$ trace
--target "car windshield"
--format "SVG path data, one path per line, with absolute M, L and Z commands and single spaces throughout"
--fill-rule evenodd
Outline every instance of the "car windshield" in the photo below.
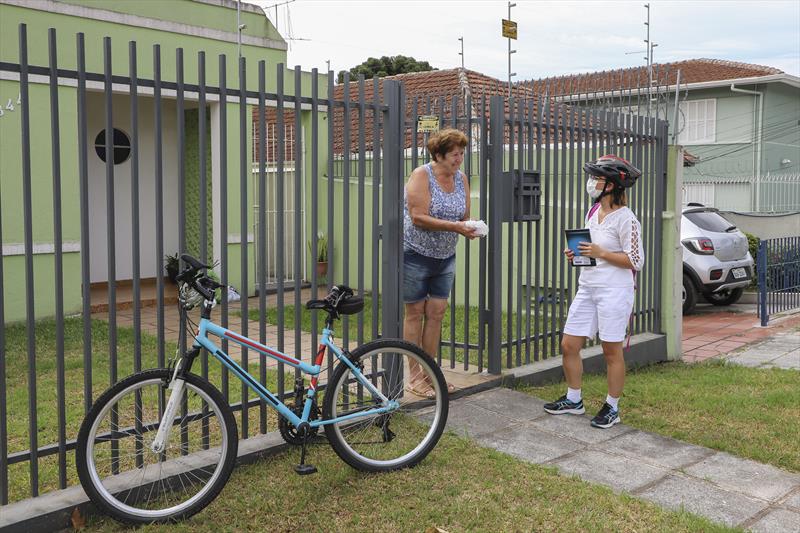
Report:
M 723 233 L 736 227 L 716 212 L 712 211 L 698 211 L 696 212 L 689 212 L 684 214 L 690 221 L 703 230 Z

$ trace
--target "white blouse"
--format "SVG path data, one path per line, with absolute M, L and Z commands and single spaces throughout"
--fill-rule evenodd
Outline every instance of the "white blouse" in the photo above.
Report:
M 611 252 L 623 252 L 628 256 L 635 271 L 640 271 L 644 264 L 644 256 L 641 225 L 632 211 L 627 207 L 623 207 L 606 215 L 602 222 L 598 222 L 600 208 L 596 210 L 588 220 L 586 226 L 590 231 L 592 241 L 604 249 Z M 596 259 L 597 265 L 592 267 L 581 267 L 581 272 L 578 284 L 589 287 L 634 287 L 634 274 L 632 270 L 618 267 L 602 259 Z

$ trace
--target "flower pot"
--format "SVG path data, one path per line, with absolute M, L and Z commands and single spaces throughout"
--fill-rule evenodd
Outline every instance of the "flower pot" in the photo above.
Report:
M 321 261 L 316 263 L 316 272 L 318 277 L 326 276 L 328 264 L 327 261 Z

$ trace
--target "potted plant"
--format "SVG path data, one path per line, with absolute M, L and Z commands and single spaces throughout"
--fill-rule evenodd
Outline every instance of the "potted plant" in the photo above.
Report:
M 179 261 L 178 252 L 173 255 L 165 255 L 165 267 L 168 279 L 170 279 L 173 283 L 177 285 L 177 277 L 179 273 Z
M 315 256 L 316 258 L 316 270 L 318 278 L 327 275 L 328 255 L 328 243 L 325 235 L 320 231 L 317 236 L 317 248 Z M 308 245 L 311 252 L 311 241 Z

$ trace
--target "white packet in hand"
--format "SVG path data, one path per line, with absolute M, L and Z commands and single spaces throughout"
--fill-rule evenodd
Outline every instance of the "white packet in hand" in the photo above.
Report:
M 488 226 L 484 221 L 480 220 L 465 220 L 465 225 L 470 228 L 474 229 L 477 236 L 482 237 L 486 236 L 488 233 Z

